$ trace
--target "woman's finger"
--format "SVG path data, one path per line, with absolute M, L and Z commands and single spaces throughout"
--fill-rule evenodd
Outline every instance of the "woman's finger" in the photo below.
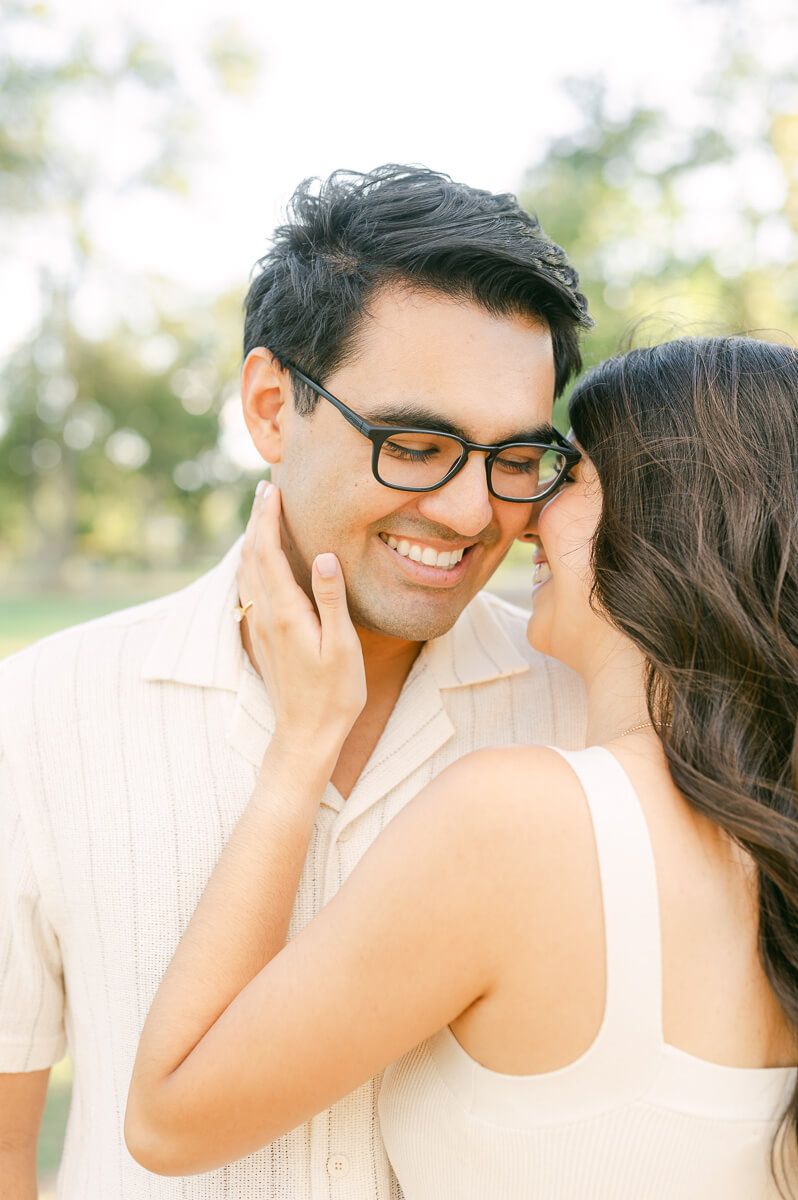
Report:
M 268 590 L 275 608 L 292 615 L 302 612 L 315 616 L 311 602 L 297 583 L 289 562 L 282 548 L 280 525 L 281 499 L 279 489 L 270 483 L 257 498 L 256 531 L 253 552 L 253 564 Z
M 321 657 L 320 668 L 328 677 L 331 673 L 335 680 L 333 707 L 340 715 L 346 715 L 347 730 L 362 710 L 367 696 L 365 673 L 361 646 L 348 611 L 345 583 L 339 562 L 334 554 L 326 553 L 317 556 L 313 563 L 312 584 L 321 625 Z
M 272 527 L 276 528 L 279 545 L 279 504 L 275 513 L 274 508 L 275 492 L 279 498 L 278 490 L 268 481 L 262 480 L 257 486 L 243 545 L 238 577 L 240 587 L 246 585 L 248 589 L 247 599 L 269 600 L 274 589 L 275 573 L 279 569 L 275 564 L 274 538 L 271 533 Z
M 322 653 L 326 642 L 331 639 L 339 646 L 344 639 L 351 641 L 354 629 L 348 610 L 344 578 L 337 557 L 331 553 L 325 553 L 317 556 L 313 563 L 312 584 L 322 628 Z
M 259 507 L 262 496 L 268 486 L 268 481 L 262 479 L 257 485 L 245 531 L 245 547 L 249 547 L 253 545 L 257 528 Z
M 261 498 L 267 486 L 267 481 L 261 480 L 257 486 L 245 532 L 240 563 L 237 570 L 236 577 L 238 587 L 239 599 L 245 603 L 254 598 L 252 592 L 257 571 L 253 570 L 256 551 L 256 543 L 261 504 Z

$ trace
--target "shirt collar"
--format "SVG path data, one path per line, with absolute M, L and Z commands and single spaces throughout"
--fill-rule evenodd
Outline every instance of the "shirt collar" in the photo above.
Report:
M 498 617 L 497 608 L 501 603 L 487 593 L 478 593 L 464 610 L 450 631 L 426 644 L 420 657 L 425 659 L 440 689 L 469 686 L 528 671 L 531 658 L 525 657 L 509 636 Z
M 214 568 L 183 590 L 163 599 L 165 613 L 143 665 L 141 677 L 147 680 L 165 680 L 195 686 L 238 691 L 246 656 L 232 611 L 238 600 L 236 576 L 243 542 L 243 535 Z M 439 689 L 469 686 L 529 670 L 529 661 L 509 637 L 497 615 L 496 602 L 481 592 L 470 602 L 450 631 L 426 644 L 419 659 L 429 668 Z
M 146 680 L 163 680 L 203 687 L 214 687 L 237 692 L 245 656 L 238 626 L 231 611 L 238 602 L 237 572 L 243 541 L 242 535 L 217 565 L 186 588 L 164 599 L 165 614 L 143 664 L 142 677 Z

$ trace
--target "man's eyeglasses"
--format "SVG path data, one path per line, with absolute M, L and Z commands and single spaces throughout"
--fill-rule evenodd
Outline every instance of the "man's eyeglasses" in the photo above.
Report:
M 292 364 L 285 362 L 284 366 L 317 394 L 333 404 L 349 423 L 372 442 L 372 472 L 377 481 L 389 488 L 411 492 L 430 492 L 442 487 L 460 471 L 472 452 L 484 452 L 488 490 L 497 499 L 519 503 L 538 501 L 552 494 L 582 456 L 556 429 L 549 441 L 512 442 L 495 445 L 483 445 L 469 442 L 455 435 L 428 429 L 377 425 L 368 422 Z

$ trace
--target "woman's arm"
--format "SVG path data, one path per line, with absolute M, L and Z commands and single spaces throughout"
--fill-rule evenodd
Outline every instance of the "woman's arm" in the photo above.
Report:
M 149 1109 L 155 1100 L 155 1083 L 170 1078 L 241 990 L 285 944 L 289 922 L 319 802 L 336 759 L 324 761 L 273 738 L 266 752 L 251 798 L 219 860 L 157 992 L 142 1033 L 129 1097 L 126 1130 L 133 1127 L 143 1103 Z
M 158 991 L 142 1034 L 129 1096 L 125 1133 L 130 1152 L 146 1167 L 163 1174 L 194 1174 L 246 1155 L 329 1106 L 446 1024 L 490 990 L 504 959 L 520 859 L 531 867 L 518 835 L 520 821 L 528 830 L 528 755 L 547 752 L 525 751 L 520 787 L 513 789 L 506 751 L 479 752 L 450 767 L 391 822 L 329 905 L 283 949 L 288 922 L 319 799 L 340 747 L 364 697 L 359 644 L 347 615 L 340 571 L 329 581 L 313 579 L 322 625 L 295 583 L 279 548 L 278 495 L 274 492 L 257 502 L 247 534 L 239 595 L 257 599 L 247 618 L 257 642 L 258 664 L 275 706 L 278 724 L 253 796 L 223 854 Z M 256 576 L 261 559 L 268 579 Z
M 174 1176 L 206 1171 L 254 1151 L 328 1107 L 445 1025 L 489 991 L 506 956 L 507 918 L 518 881 L 517 813 L 492 800 L 498 772 L 507 777 L 506 751 L 481 751 L 449 767 L 388 825 L 332 900 L 309 925 L 255 975 L 211 1025 L 183 1058 L 182 994 L 192 1015 L 195 993 L 218 986 L 222 963 L 200 955 L 204 924 L 194 925 L 196 955 L 177 955 L 172 965 L 172 1003 L 166 1013 L 167 991 L 157 997 L 140 1045 L 130 1096 L 125 1135 L 132 1155 L 148 1169 Z M 259 864 L 272 828 L 257 815 L 249 824 L 247 837 L 231 841 L 225 853 L 229 893 L 250 896 L 248 913 L 236 932 L 241 960 L 256 961 L 269 941 L 271 902 Z M 202 921 L 224 920 L 223 910 L 206 906 Z M 205 897 L 223 903 L 221 889 Z

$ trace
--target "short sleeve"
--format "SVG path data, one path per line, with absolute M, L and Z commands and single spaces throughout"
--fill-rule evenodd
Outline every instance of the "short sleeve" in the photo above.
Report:
M 7 762 L 0 749 L 0 1072 L 26 1072 L 48 1067 L 61 1060 L 66 1050 L 63 976 L 58 938 L 45 916 L 16 795 Z

